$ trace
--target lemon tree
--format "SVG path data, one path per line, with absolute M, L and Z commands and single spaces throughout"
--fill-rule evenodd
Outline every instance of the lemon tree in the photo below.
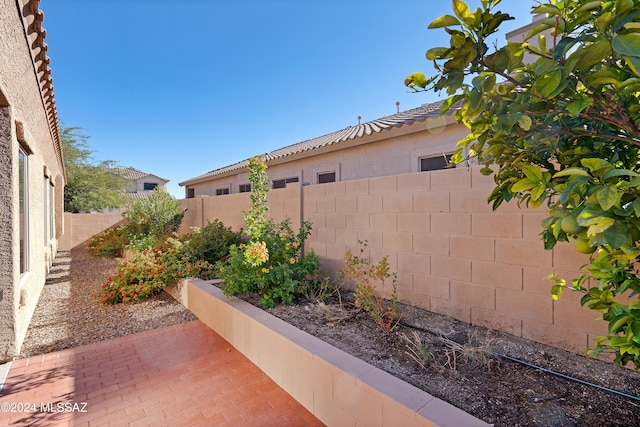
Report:
M 501 0 L 481 0 L 475 9 L 460 0 L 452 0 L 453 12 L 433 21 L 428 28 L 445 30 L 450 36 L 449 46 L 430 48 L 425 55 L 437 71 L 430 77 L 420 72 L 409 75 L 404 84 L 417 91 L 431 90 L 444 91 L 449 96 L 442 108 L 443 113 L 456 106 L 456 120 L 469 128 L 469 135 L 459 142 L 452 162 L 459 163 L 474 158 L 481 165 L 483 174 L 494 176 L 495 188 L 488 197 L 494 208 L 511 200 L 535 207 L 546 204 L 550 214 L 542 223 L 542 239 L 546 248 L 551 250 L 558 241 L 572 241 L 580 252 L 593 254 L 583 274 L 571 282 L 570 288 L 584 293 L 581 303 L 600 312 L 609 325 L 608 334 L 598 338 L 591 353 L 596 355 L 603 351 L 614 351 L 617 364 L 633 363 L 640 370 L 640 281 L 637 267 L 640 254 L 640 169 L 639 165 L 640 131 L 640 0 L 589 1 L 585 0 L 549 0 L 532 7 L 532 13 L 545 15 L 542 20 L 535 20 L 525 42 L 510 42 L 502 47 L 491 47 L 488 40 L 511 16 L 498 10 Z M 568 283 L 552 274 L 552 297 L 558 299 Z M 533 57 L 533 61 L 523 62 L 525 53 Z

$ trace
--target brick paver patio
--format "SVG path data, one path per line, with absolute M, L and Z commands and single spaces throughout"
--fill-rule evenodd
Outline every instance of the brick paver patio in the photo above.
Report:
M 207 426 L 319 426 L 324 425 L 221 337 L 198 320 L 192 322 L 135 334 L 89 345 L 14 361 L 0 393 L 0 425 L 25 426 Z

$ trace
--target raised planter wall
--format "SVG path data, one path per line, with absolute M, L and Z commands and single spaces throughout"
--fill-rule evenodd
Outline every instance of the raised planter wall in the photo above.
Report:
M 240 299 L 225 297 L 212 281 L 194 280 L 183 280 L 165 289 L 179 300 L 204 323 L 214 330 L 261 369 L 280 386 L 324 423 L 330 426 L 459 426 L 488 426 L 488 424 L 441 400 L 367 363 L 348 354 Z

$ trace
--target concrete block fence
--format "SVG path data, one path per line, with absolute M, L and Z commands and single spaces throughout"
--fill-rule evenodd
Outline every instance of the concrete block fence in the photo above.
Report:
M 451 169 L 338 182 L 300 187 L 296 185 L 268 193 L 269 212 L 276 221 L 291 217 L 294 227 L 304 220 L 311 221 L 314 227 L 307 246 L 321 257 L 323 267 L 335 274 L 342 265 L 346 249 L 359 250 L 358 241 L 368 241 L 367 252 L 374 262 L 386 255 L 398 276 L 399 298 L 404 302 L 465 321 L 576 352 L 582 352 L 598 336 L 606 333 L 606 322 L 595 320 L 599 314 L 579 305 L 580 294 L 566 292 L 559 301 L 553 301 L 550 295 L 551 282 L 544 278 L 554 270 L 567 279 L 577 278 L 581 266 L 588 262 L 588 257 L 577 252 L 568 244 L 559 244 L 551 251 L 544 250 L 539 234 L 541 230 L 540 221 L 547 216 L 544 208 L 535 209 L 519 208 L 516 203 L 503 204 L 495 213 L 486 200 L 494 184 L 492 178 L 481 175 L 478 168 Z M 188 231 L 191 226 L 202 226 L 215 218 L 237 230 L 243 225 L 242 213 L 250 207 L 249 193 L 184 199 L 183 204 L 188 209 L 181 231 Z

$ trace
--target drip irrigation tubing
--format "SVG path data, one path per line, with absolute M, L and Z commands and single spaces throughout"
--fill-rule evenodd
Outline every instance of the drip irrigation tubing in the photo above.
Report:
M 499 353 L 493 352 L 489 352 L 497 357 L 529 367 L 568 380 L 592 387 L 636 401 L 640 401 L 640 397 L 632 395 L 583 380 L 565 374 L 532 364 L 523 360 Z M 401 321 L 400 324 L 406 327 L 437 336 L 439 335 L 430 330 Z

